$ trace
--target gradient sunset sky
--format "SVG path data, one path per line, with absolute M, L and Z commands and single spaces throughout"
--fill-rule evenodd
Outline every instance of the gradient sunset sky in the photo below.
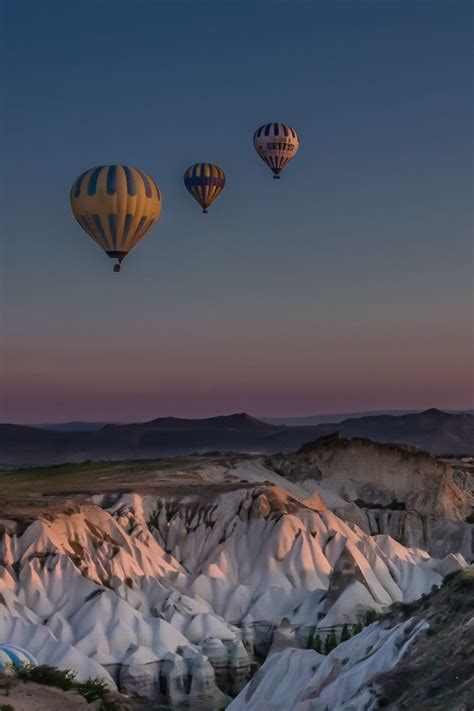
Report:
M 472 3 L 467 0 L 232 1 L 94 0 L 67 2 L 4 0 L 1 45 L 4 120 L 1 163 L 4 243 L 2 265 L 2 421 L 26 423 L 77 419 L 131 421 L 166 415 L 202 417 L 244 410 L 256 415 L 299 415 L 375 409 L 472 408 Z M 90 166 L 119 162 L 142 168 L 155 178 L 165 198 L 161 220 L 127 259 L 120 275 L 112 273 L 112 263 L 74 221 L 69 208 L 69 189 L 75 177 Z M 252 149 L 253 130 L 267 121 L 288 122 L 300 132 L 301 150 L 278 183 Z M 227 173 L 227 187 L 206 218 L 186 191 L 181 178 L 188 164 L 201 161 L 217 162 Z

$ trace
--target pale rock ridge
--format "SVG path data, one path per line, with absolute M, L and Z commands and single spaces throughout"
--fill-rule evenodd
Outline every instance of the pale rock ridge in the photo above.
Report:
M 222 702 L 223 696 L 216 686 L 214 669 L 231 669 L 245 675 L 255 647 L 265 650 L 271 645 L 273 627 L 279 626 L 274 643 L 284 643 L 301 636 L 316 624 L 320 629 L 354 621 L 369 608 L 382 609 L 394 601 L 409 601 L 441 583 L 441 563 L 423 551 L 406 549 L 387 536 L 370 537 L 356 526 L 346 524 L 317 499 L 308 499 L 302 487 L 294 483 L 291 494 L 276 484 L 260 483 L 207 497 L 198 493 L 179 498 L 136 494 L 96 497 L 94 503 L 47 520 L 39 518 L 18 536 L 11 527 L 0 540 L 0 642 L 12 641 L 30 650 L 41 661 L 75 669 L 81 679 L 96 675 L 125 691 L 147 698 L 165 697 L 172 703 L 205 701 L 209 705 Z M 259 463 L 252 476 L 271 478 L 271 473 Z M 282 618 L 287 618 L 289 629 L 281 628 Z M 354 576 L 348 564 L 357 570 Z
M 466 522 L 473 509 L 474 502 L 468 483 L 445 462 L 424 451 L 409 446 L 397 444 L 383 444 L 360 438 L 346 439 L 334 434 L 306 444 L 295 454 L 276 455 L 266 460 L 266 464 L 280 475 L 312 492 L 320 492 L 332 510 L 345 520 L 353 522 L 366 532 L 372 534 L 387 533 L 407 546 L 423 548 L 438 558 L 453 552 L 459 552 L 469 560 L 473 557 L 474 527 Z
M 181 699 L 178 688 L 185 689 L 185 679 L 191 677 L 191 688 L 182 693 L 187 700 L 208 696 L 213 702 L 225 698 L 215 685 L 214 671 L 205 658 L 188 662 L 177 652 L 192 648 L 191 641 L 157 612 L 173 603 L 167 599 L 172 594 L 183 603 L 188 615 L 187 624 L 200 619 L 195 610 L 205 611 L 205 628 L 209 635 L 222 633 L 223 638 L 235 640 L 235 635 L 229 627 L 209 611 L 209 606 L 193 600 L 173 591 L 170 578 L 184 575 L 182 567 L 165 552 L 146 528 L 135 525 L 133 535 L 129 536 L 109 514 L 98 507 L 91 505 L 76 513 L 56 517 L 53 521 L 37 520 L 19 537 L 6 533 L 2 541 L 1 552 L 4 564 L 0 569 L 0 639 L 14 639 L 33 650 L 38 661 L 76 670 L 79 678 L 100 677 L 113 687 L 117 681 L 123 690 L 154 699 L 160 692 L 159 678 L 162 674 L 169 699 L 174 702 L 174 693 Z
M 335 711 L 375 711 L 377 704 L 375 693 L 369 686 L 371 680 L 377 675 L 394 667 L 408 649 L 429 626 L 425 621 L 417 622 L 411 619 L 390 629 L 384 629 L 381 623 L 373 624 L 351 639 L 342 643 L 325 657 L 312 650 L 288 649 L 270 656 L 251 681 L 228 707 L 228 711 L 259 711 L 264 708 L 268 711 Z
M 185 502 L 155 499 L 156 510 L 151 513 L 149 502 L 144 504 L 164 546 L 191 574 L 191 591 L 209 604 L 215 612 L 233 624 L 247 624 L 267 620 L 272 613 L 274 623 L 287 616 L 293 623 L 298 611 L 300 623 L 313 624 L 315 611 L 323 617 L 331 610 L 327 600 L 311 612 L 311 619 L 301 620 L 301 607 L 306 596 L 314 591 L 327 591 L 337 563 L 343 554 L 352 556 L 357 573 L 374 601 L 374 606 L 385 606 L 394 601 L 413 599 L 412 594 L 418 595 L 421 575 L 427 590 L 440 582 L 440 577 L 429 563 L 424 552 L 410 552 L 391 561 L 384 548 L 390 547 L 387 537 L 372 538 L 353 526 L 349 526 L 328 510 L 313 511 L 277 487 L 266 486 L 231 492 L 201 507 L 188 496 Z M 133 501 L 124 496 L 109 510 L 125 525 L 133 510 Z M 178 577 L 174 585 L 181 586 Z

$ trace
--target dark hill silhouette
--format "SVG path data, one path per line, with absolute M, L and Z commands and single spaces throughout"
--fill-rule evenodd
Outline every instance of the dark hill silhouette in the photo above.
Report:
M 48 423 L 33 425 L 35 428 L 63 431 L 92 431 L 100 429 L 105 426 L 109 422 L 83 421 L 68 421 L 70 422 Z
M 474 416 L 468 413 L 451 414 L 437 409 L 433 408 L 420 413 L 409 413 L 398 416 L 392 415 L 383 415 L 375 417 L 352 418 L 336 424 L 324 424 L 316 427 L 317 435 L 329 434 L 337 429 L 347 438 L 358 437 L 367 438 L 381 442 L 395 442 L 412 445 L 436 454 L 451 454 L 474 453 Z
M 157 418 L 147 422 L 133 424 L 136 427 L 171 430 L 185 430 L 230 429 L 246 429 L 250 430 L 255 429 L 271 431 L 272 430 L 280 430 L 282 426 L 277 426 L 257 419 L 244 412 L 225 416 L 217 416 L 209 418 L 199 419 L 192 419 L 171 417 Z
M 450 414 L 433 408 L 424 412 L 399 415 L 387 415 L 353 418 L 337 423 L 292 427 L 267 423 L 244 413 L 200 419 L 158 418 L 148 422 L 119 425 L 107 425 L 95 431 L 62 431 L 7 424 L 0 425 L 0 463 L 1 467 L 83 461 L 89 459 L 125 459 L 166 457 L 217 450 L 223 451 L 271 453 L 295 451 L 305 443 L 338 431 L 346 438 L 360 437 L 382 442 L 394 442 L 412 445 L 436 454 L 474 454 L 474 416 L 467 414 Z

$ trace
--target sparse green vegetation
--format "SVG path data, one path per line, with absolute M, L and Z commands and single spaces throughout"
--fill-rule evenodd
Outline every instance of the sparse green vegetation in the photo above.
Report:
M 41 665 L 37 666 L 27 665 L 24 668 L 16 670 L 16 677 L 25 682 L 33 682 L 47 686 L 58 688 L 64 691 L 73 691 L 84 697 L 89 704 L 99 699 L 102 701 L 102 708 L 106 711 L 117 711 L 119 707 L 116 702 L 108 698 L 109 694 L 108 688 L 102 680 L 98 679 L 89 679 L 84 682 L 77 681 L 75 672 L 71 670 L 61 670 L 55 667 L 47 665 Z
M 349 627 L 347 623 L 345 623 L 342 628 L 340 638 L 338 643 L 335 630 L 330 631 L 327 635 L 323 644 L 320 635 L 316 633 L 316 627 L 312 628 L 308 637 L 307 644 L 307 649 L 312 649 L 319 653 L 327 654 L 341 643 L 350 639 L 352 635 Z M 354 634 L 356 633 L 357 625 L 354 628 Z M 362 625 L 359 626 L 358 632 L 362 629 Z
M 318 632 L 316 635 L 316 628 L 313 627 L 308 637 L 307 645 L 307 649 L 312 649 L 318 653 L 326 655 L 335 648 L 342 642 L 346 641 L 351 638 L 351 632 L 347 624 L 345 624 L 342 629 L 340 638 L 338 643 L 336 634 L 336 630 L 332 630 L 325 636 L 324 645 Z
M 30 681 L 48 686 L 52 686 L 66 691 L 74 688 L 76 674 L 70 670 L 61 670 L 55 667 L 47 665 L 41 665 L 37 666 L 31 665 L 28 665 L 16 671 L 17 678 L 23 681 Z
M 337 641 L 336 637 L 335 632 L 333 629 L 326 637 L 324 645 L 324 652 L 326 655 L 330 653 L 337 645 Z
M 321 653 L 322 651 L 322 643 L 319 634 L 314 638 L 313 648 L 316 652 Z
M 201 493 L 207 491 L 212 495 L 215 491 L 249 487 L 249 483 L 235 481 L 203 485 L 199 470 L 205 460 L 202 456 L 190 455 L 185 457 L 175 458 L 109 461 L 99 461 L 9 470 L 1 472 L 0 510 L 8 511 L 8 518 L 17 523 L 17 533 L 21 533 L 34 520 L 40 516 L 45 518 L 53 517 L 59 513 L 74 514 L 83 504 L 90 504 L 90 496 L 98 492 L 112 500 L 118 495 L 132 490 L 139 494 L 176 493 L 181 495 L 184 483 L 191 491 L 195 485 Z M 222 461 L 231 467 L 232 457 L 222 457 Z
M 107 687 L 103 681 L 99 679 L 90 679 L 84 682 L 77 682 L 75 685 L 75 690 L 86 699 L 89 704 L 98 699 L 102 699 L 103 702 L 107 695 Z M 114 711 L 111 708 L 109 704 L 110 711 Z
M 347 641 L 351 636 L 347 623 L 346 622 L 343 626 L 341 634 L 340 641 L 341 642 Z
M 323 644 L 320 637 L 316 632 L 316 627 L 312 628 L 308 637 L 307 645 L 307 649 L 313 649 L 319 653 L 327 655 L 342 642 L 348 641 L 352 637 L 362 631 L 364 627 L 380 619 L 380 617 L 375 610 L 368 610 L 365 615 L 363 620 L 354 625 L 351 629 L 347 623 L 343 625 L 340 636 L 339 641 L 337 639 L 335 630 L 332 630 L 327 634 Z
M 367 626 L 377 621 L 378 617 L 377 612 L 374 610 L 368 610 L 366 613 L 364 620 L 364 626 Z

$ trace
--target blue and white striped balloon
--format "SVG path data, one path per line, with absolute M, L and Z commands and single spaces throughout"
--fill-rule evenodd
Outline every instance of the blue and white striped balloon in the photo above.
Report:
M 27 665 L 36 665 L 37 663 L 34 657 L 26 650 L 15 645 L 7 644 L 0 644 L 0 673 L 8 673 L 13 667 L 23 668 Z

